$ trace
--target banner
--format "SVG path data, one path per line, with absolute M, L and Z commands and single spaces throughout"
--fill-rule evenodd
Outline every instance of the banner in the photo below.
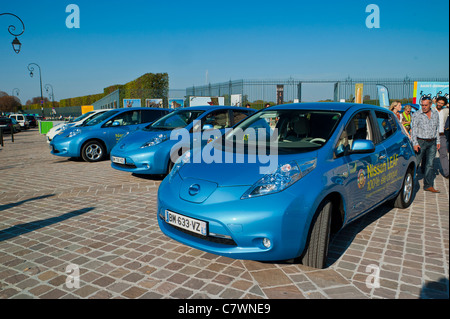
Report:
M 182 108 L 184 107 L 184 99 L 169 99 L 169 108 L 173 109 Z
M 284 100 L 284 85 L 277 85 L 276 91 L 277 95 L 277 105 L 283 104 Z
M 385 86 L 381 85 L 377 85 L 377 89 L 378 95 L 379 103 L 381 107 L 384 107 L 389 109 L 390 106 L 388 89 Z
M 141 107 L 141 99 L 123 99 L 123 106 L 124 108 L 131 107 Z
M 145 105 L 146 107 L 161 108 L 163 107 L 163 99 L 146 99 L 145 101 Z
M 416 104 L 421 104 L 422 98 L 426 96 L 431 98 L 433 100 L 439 96 L 443 96 L 449 99 L 449 82 L 414 82 L 413 103 Z
M 355 86 L 355 103 L 363 104 L 363 83 L 356 83 Z

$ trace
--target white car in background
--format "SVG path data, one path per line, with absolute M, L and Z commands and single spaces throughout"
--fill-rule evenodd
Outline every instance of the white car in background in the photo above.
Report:
M 111 110 L 109 109 L 102 109 L 100 110 L 96 110 L 88 112 L 66 123 L 61 123 L 53 127 L 47 132 L 46 136 L 47 138 L 47 142 L 50 143 L 53 138 L 58 134 L 62 132 L 71 127 L 80 125 L 87 121 L 88 121 L 105 112 Z
M 20 125 L 22 129 L 28 129 L 29 127 L 29 122 L 27 119 L 25 114 L 10 114 L 9 117 L 16 120 Z

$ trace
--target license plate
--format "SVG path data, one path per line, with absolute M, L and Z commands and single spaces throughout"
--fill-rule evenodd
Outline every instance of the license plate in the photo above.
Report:
M 125 158 L 112 156 L 112 162 L 120 164 L 125 164 Z
M 207 236 L 207 222 L 188 217 L 166 210 L 165 213 L 165 220 L 167 223 L 186 230 L 205 236 Z

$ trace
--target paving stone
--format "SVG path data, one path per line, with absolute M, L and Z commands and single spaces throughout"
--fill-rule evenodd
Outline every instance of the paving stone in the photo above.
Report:
M 332 238 L 327 269 L 321 270 L 313 269 L 297 263 L 284 263 L 235 260 L 194 249 L 172 240 L 161 233 L 156 219 L 157 193 L 162 178 L 140 177 L 112 169 L 108 160 L 90 164 L 51 155 L 44 137 L 35 128 L 15 135 L 15 143 L 6 140 L 0 152 L 1 175 L 0 184 L 0 299 L 82 299 L 146 299 L 177 298 L 206 299 L 210 298 L 251 299 L 324 299 L 341 298 L 352 299 L 417 299 L 422 298 L 449 299 L 449 182 L 441 176 L 436 176 L 435 185 L 442 193 L 437 195 L 424 192 L 420 186 L 410 208 L 403 210 L 383 205 L 344 228 Z M 66 273 L 66 267 L 71 264 L 79 266 L 80 288 L 67 288 L 66 281 L 72 273 Z M 372 274 L 367 266 L 378 266 L 380 288 L 366 285 Z

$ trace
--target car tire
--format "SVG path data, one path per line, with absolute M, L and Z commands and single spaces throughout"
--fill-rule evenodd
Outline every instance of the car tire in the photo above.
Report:
M 105 148 L 101 142 L 96 140 L 92 141 L 90 141 L 85 144 L 82 148 L 81 155 L 84 161 L 89 162 L 96 162 L 101 161 L 105 156 L 105 152 L 106 154 Z
M 414 185 L 414 178 L 413 169 L 408 169 L 403 180 L 402 187 L 399 193 L 392 203 L 395 208 L 399 208 L 404 209 L 410 206 L 412 202 L 413 193 Z
M 331 229 L 332 201 L 327 200 L 322 202 L 317 211 L 310 230 L 310 235 L 307 247 L 301 259 L 303 265 L 310 267 L 321 269 L 325 267 L 327 258 Z

